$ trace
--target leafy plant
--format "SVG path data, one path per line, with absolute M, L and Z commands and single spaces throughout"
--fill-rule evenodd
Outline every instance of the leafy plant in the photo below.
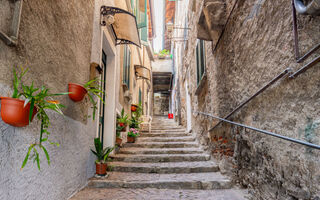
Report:
M 166 49 L 163 49 L 163 50 L 159 52 L 159 54 L 162 58 L 163 57 L 170 54 L 170 51 Z
M 121 132 L 123 129 L 123 127 L 122 127 L 118 125 L 117 124 L 116 131 L 116 137 L 119 138 L 121 137 Z
M 105 103 L 102 97 L 104 94 L 104 92 L 102 88 L 99 84 L 100 84 L 100 79 L 99 81 L 96 77 L 95 79 L 90 80 L 85 84 L 82 86 L 89 92 L 87 93 L 90 101 L 91 102 L 93 111 L 92 116 L 93 120 L 95 120 L 96 111 L 98 107 L 97 106 L 98 102 L 96 100 L 95 102 L 94 96 L 96 96 L 100 99 L 102 103 Z
M 119 124 L 123 124 L 124 126 L 128 124 L 128 115 L 124 113 L 124 109 L 122 109 L 120 117 L 117 119 L 117 121 Z
M 51 110 L 63 115 L 62 110 L 61 112 L 60 108 L 65 107 L 57 101 L 46 100 L 46 98 L 56 96 L 69 94 L 67 93 L 59 93 L 53 94 L 49 93 L 49 89 L 44 86 L 40 88 L 35 88 L 33 83 L 29 86 L 23 84 L 22 78 L 26 73 L 29 69 L 20 68 L 20 72 L 19 74 L 15 68 L 14 71 L 14 81 L 13 79 L 14 91 L 12 97 L 15 98 L 24 97 L 25 101 L 24 106 L 30 103 L 29 122 L 31 122 L 35 109 L 37 111 L 36 116 L 41 122 L 40 137 L 38 142 L 30 145 L 27 152 L 22 164 L 21 169 L 25 167 L 29 159 L 30 155 L 37 164 L 38 169 L 40 170 L 40 165 L 39 150 L 43 151 L 46 157 L 48 163 L 50 166 L 50 158 L 47 149 L 43 146 L 43 142 L 48 142 L 59 147 L 58 143 L 51 142 L 47 137 L 51 134 L 48 130 L 50 123 L 49 118 L 45 110 Z
M 102 144 L 99 138 L 96 138 L 94 139 L 95 151 L 91 149 L 91 151 L 92 151 L 94 155 L 96 155 L 97 158 L 96 163 L 103 163 L 101 162 L 105 163 L 108 159 L 109 155 L 114 149 L 114 147 L 108 147 L 104 149 L 103 148 Z
M 127 136 L 131 137 L 135 137 L 139 136 L 139 130 L 134 128 L 130 128 L 129 133 L 128 131 Z
M 140 119 L 142 115 L 142 107 L 141 102 L 138 106 L 136 111 L 131 114 L 132 115 L 130 120 L 129 121 L 129 126 L 130 128 L 134 128 L 139 129 L 140 125 L 143 122 Z

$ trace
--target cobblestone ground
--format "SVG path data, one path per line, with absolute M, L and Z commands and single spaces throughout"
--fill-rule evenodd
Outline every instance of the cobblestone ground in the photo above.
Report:
M 211 160 L 211 156 L 203 151 L 199 144 L 193 136 L 185 131 L 182 127 L 178 127 L 172 120 L 161 118 L 155 118 L 152 127 L 151 133 L 143 132 L 135 144 L 124 144 L 119 153 L 113 156 L 113 161 L 108 163 L 112 171 L 108 172 L 108 176 L 103 178 L 91 178 L 87 187 L 76 194 L 71 200 L 144 200 L 174 200 L 178 199 L 189 200 L 242 200 L 246 199 L 246 191 L 235 188 L 231 180 L 220 173 L 219 168 L 215 161 Z
M 90 189 L 86 188 L 75 195 L 71 200 L 242 200 L 247 199 L 243 197 L 247 194 L 242 190 L 235 190 L 237 189 L 229 190 L 216 190 L 212 191 L 208 190 L 182 190 L 160 189 L 152 189 L 148 188 L 144 189 L 132 189 L 128 188 L 114 189 L 104 189 L 98 188 Z

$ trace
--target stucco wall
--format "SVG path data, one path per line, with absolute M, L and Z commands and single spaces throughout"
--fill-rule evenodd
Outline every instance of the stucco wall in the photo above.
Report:
M 18 47 L 8 47 L 0 40 L 0 96 L 11 95 L 12 81 L 12 68 L 17 65 L 26 65 L 30 69 L 25 78 L 26 83 L 34 82 L 36 86 L 45 85 L 53 90 L 50 92 L 62 92 L 67 91 L 67 82 L 84 83 L 89 79 L 89 72 L 91 48 L 94 4 L 93 0 L 53 1 L 43 1 L 29 0 L 24 2 L 22 13 Z M 80 103 L 73 103 L 67 96 L 56 98 L 68 108 L 62 109 L 66 116 L 60 116 L 54 113 L 50 113 L 51 125 L 49 138 L 53 141 L 59 142 L 61 146 L 57 148 L 50 145 L 46 145 L 51 158 L 51 166 L 47 166 L 45 157 L 41 152 L 41 173 L 30 160 L 25 168 L 20 172 L 20 168 L 28 147 L 32 143 L 39 137 L 40 123 L 36 119 L 30 126 L 23 128 L 14 128 L 0 121 L 0 199 L 20 200 L 25 199 L 46 199 L 50 200 L 65 199 L 77 190 L 85 185 L 88 177 L 94 176 L 94 156 L 90 153 L 90 149 L 93 145 L 93 139 L 96 134 L 95 124 L 91 119 L 87 120 L 86 115 L 91 114 L 87 100 Z M 11 13 L 6 11 L 9 7 L 8 1 L 2 0 L 0 8 L 0 12 L 6 14 L 5 19 L 9 22 Z M 1 29 L 7 29 L 8 25 L 1 26 Z M 4 19 L 1 14 L 1 25 Z
M 295 71 L 300 68 L 303 64 L 296 64 L 293 47 L 291 1 L 251 0 L 248 1 L 239 1 L 235 9 L 217 50 L 213 56 L 211 42 L 206 42 L 206 63 L 207 77 L 199 94 L 195 96 L 196 86 L 196 74 L 195 49 L 197 32 L 196 27 L 203 2 L 199 2 L 195 5 L 189 4 L 189 38 L 187 50 L 183 56 L 185 60 L 183 65 L 180 69 L 180 79 L 189 81 L 189 90 L 192 100 L 192 111 L 201 111 L 220 116 L 224 116 L 253 94 L 267 82 L 289 66 Z M 213 120 L 197 115 L 192 115 L 193 130 L 201 141 L 215 153 L 216 148 L 232 148 L 230 152 L 224 151 L 224 153 L 234 157 L 238 180 L 245 186 L 251 189 L 256 199 L 312 199 L 319 198 L 320 184 L 319 151 L 247 130 L 229 126 L 224 124 L 210 133 L 206 131 L 214 125 Z M 318 64 L 293 80 L 285 78 L 256 98 L 235 115 L 232 120 L 252 126 L 272 131 L 280 134 L 314 143 L 320 144 L 319 111 L 320 94 L 319 89 L 319 81 L 320 69 Z M 303 16 L 299 15 L 298 19 L 300 39 L 300 46 L 303 53 L 319 42 L 320 23 L 320 17 Z M 184 88 L 180 85 L 182 97 L 181 101 L 183 123 L 186 119 L 185 113 Z M 218 145 L 220 136 L 226 144 Z

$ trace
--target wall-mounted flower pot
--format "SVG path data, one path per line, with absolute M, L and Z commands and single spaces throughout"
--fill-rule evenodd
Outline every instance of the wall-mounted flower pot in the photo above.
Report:
M 104 176 L 106 175 L 107 167 L 107 163 L 96 163 L 96 174 L 100 176 Z
M 82 86 L 78 84 L 70 83 L 67 85 L 69 86 L 68 89 L 70 99 L 74 101 L 75 102 L 77 102 L 82 101 L 86 94 L 87 94 L 87 90 Z
M 121 131 L 124 132 L 126 131 L 127 125 L 124 123 L 119 123 L 118 125 L 123 128 L 122 129 Z
M 134 104 L 132 104 L 131 107 L 131 111 L 134 112 L 136 111 L 138 106 Z
M 127 143 L 134 143 L 135 141 L 135 137 L 133 137 L 127 136 Z
M 116 140 L 116 144 L 120 146 L 122 143 L 122 139 L 117 137 Z
M 4 122 L 10 125 L 17 127 L 23 127 L 29 125 L 29 119 L 30 103 L 28 103 L 24 108 L 24 105 L 25 101 L 19 99 L 7 97 L 0 97 L 1 101 L 1 117 Z M 33 111 L 32 120 L 36 113 L 37 113 L 37 109 L 34 107 Z

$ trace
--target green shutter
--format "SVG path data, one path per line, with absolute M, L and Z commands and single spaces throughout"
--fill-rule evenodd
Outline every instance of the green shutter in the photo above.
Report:
M 144 27 L 140 29 L 140 39 L 145 42 L 148 42 L 148 27 Z
M 127 74 L 127 46 L 124 46 L 124 50 L 123 61 L 123 83 L 126 84 Z
M 142 104 L 142 93 L 140 87 L 139 90 L 139 104 Z
M 136 9 L 135 15 L 137 20 L 138 27 L 139 29 L 147 26 L 147 0 L 136 0 L 136 5 L 135 9 Z

